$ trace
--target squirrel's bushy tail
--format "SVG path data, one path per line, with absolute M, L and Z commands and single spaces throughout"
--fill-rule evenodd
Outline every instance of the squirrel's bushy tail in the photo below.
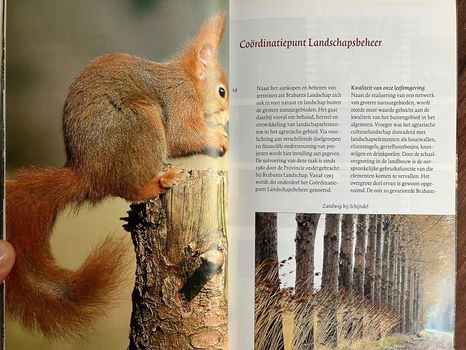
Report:
M 99 245 L 78 270 L 72 271 L 56 266 L 50 249 L 49 238 L 57 214 L 69 205 L 79 204 L 86 200 L 88 187 L 80 178 L 77 172 L 70 168 L 52 169 L 30 168 L 22 171 L 6 183 L 6 237 L 14 246 L 16 253 L 16 262 L 7 280 L 6 298 L 8 314 L 19 320 L 26 329 L 40 331 L 50 338 L 69 338 L 82 335 L 89 329 L 92 322 L 106 312 L 112 301 L 112 293 L 122 280 L 122 269 L 126 264 L 126 244 L 120 239 L 107 239 Z

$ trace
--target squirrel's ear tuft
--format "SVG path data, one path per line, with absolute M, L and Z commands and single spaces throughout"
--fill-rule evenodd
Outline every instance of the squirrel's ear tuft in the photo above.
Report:
M 189 45 L 182 58 L 184 62 L 186 62 L 194 77 L 198 79 L 204 79 L 207 75 L 207 66 L 210 64 L 216 64 L 218 47 L 223 37 L 225 27 L 226 17 L 225 13 L 220 13 L 213 16 L 204 23 L 193 42 Z
M 211 42 L 216 50 L 218 48 L 219 44 L 223 37 L 224 33 L 226 18 L 226 13 L 220 13 L 213 16 L 204 23 L 197 36 L 196 41 L 205 42 Z

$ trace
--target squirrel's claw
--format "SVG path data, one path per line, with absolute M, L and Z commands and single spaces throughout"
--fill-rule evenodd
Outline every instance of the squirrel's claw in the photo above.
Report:
M 170 188 L 186 179 L 187 175 L 187 173 L 183 165 L 178 164 L 176 165 L 171 167 L 160 176 L 160 185 L 167 189 Z

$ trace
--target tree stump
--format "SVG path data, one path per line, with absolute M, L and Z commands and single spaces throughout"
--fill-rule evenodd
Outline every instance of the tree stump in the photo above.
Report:
M 125 229 L 131 233 L 136 253 L 137 263 L 135 285 L 132 298 L 133 304 L 129 350 L 207 349 L 212 350 L 220 350 L 227 349 L 227 312 L 226 279 L 227 233 L 226 229 L 227 173 L 210 170 L 204 171 L 193 170 L 185 181 L 175 186 L 165 194 L 150 202 L 131 205 Z

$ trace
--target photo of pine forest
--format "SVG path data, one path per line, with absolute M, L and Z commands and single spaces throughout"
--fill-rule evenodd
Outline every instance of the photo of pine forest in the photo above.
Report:
M 339 214 L 276 213 L 255 213 L 255 350 L 320 350 L 331 349 L 364 350 L 376 349 L 433 350 L 453 349 L 455 270 L 455 217 L 449 216 Z

